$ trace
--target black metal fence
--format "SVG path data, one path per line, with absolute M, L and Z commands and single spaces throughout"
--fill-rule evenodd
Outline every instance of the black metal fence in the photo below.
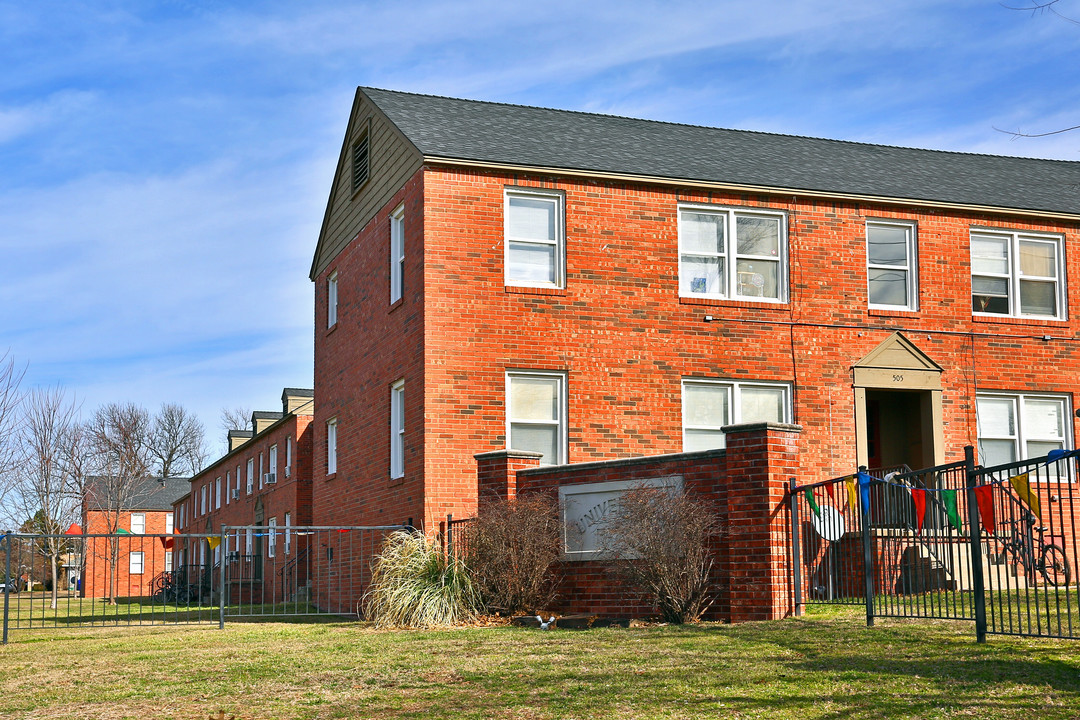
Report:
M 146 535 L 125 533 L 70 535 L 7 534 L 0 537 L 0 591 L 3 597 L 3 642 L 8 642 L 9 632 L 50 628 L 81 628 L 98 626 L 216 624 L 223 628 L 226 619 L 320 616 L 356 616 L 358 604 L 370 580 L 371 568 L 386 535 L 399 527 L 330 527 L 224 526 L 219 534 Z
M 1076 637 L 1079 630 L 1076 576 L 1077 539 L 1074 514 L 1077 474 L 1076 450 L 990 468 L 975 466 L 970 446 L 963 461 L 916 471 L 875 472 L 866 470 L 802 487 L 792 481 L 790 495 L 792 550 L 796 606 L 819 603 L 865 605 L 868 625 L 877 617 L 935 618 L 973 621 L 980 641 L 989 633 L 1065 637 Z

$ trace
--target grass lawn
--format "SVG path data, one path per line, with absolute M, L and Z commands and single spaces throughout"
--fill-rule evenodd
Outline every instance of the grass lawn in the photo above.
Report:
M 970 623 L 879 620 L 876 628 L 866 629 L 858 608 L 817 609 L 808 617 L 768 623 L 544 632 L 506 627 L 439 631 L 377 631 L 358 623 L 288 624 L 231 624 L 223 632 L 206 626 L 19 631 L 0 652 L 0 718 L 174 718 L 186 720 L 236 716 L 237 720 L 280 718 L 682 718 L 707 717 L 754 718 L 1080 718 L 1080 642 L 993 636 L 982 646 L 975 644 Z

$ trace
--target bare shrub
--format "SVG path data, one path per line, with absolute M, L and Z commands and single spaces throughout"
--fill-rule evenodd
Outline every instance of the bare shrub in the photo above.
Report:
M 555 597 L 555 581 L 550 567 L 560 558 L 560 535 L 556 500 L 548 494 L 533 494 L 506 501 L 498 501 L 488 506 L 479 514 L 468 538 L 466 561 L 486 609 L 512 613 L 523 612 L 534 613 L 547 607 Z
M 602 549 L 614 559 L 620 572 L 630 584 L 655 601 L 665 622 L 678 624 L 697 621 L 714 602 L 711 590 L 715 540 L 719 537 L 721 527 L 714 508 L 681 490 L 648 486 L 636 486 L 620 496 L 617 508 L 606 522 L 601 535 Z

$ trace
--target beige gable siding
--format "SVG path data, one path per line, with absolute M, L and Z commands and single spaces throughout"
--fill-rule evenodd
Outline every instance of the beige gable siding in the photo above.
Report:
M 358 92 L 343 145 L 333 183 L 327 209 L 311 269 L 311 278 L 315 279 L 356 235 L 422 165 L 423 158 L 413 145 L 367 99 L 363 94 Z M 352 147 L 362 136 L 366 130 L 369 134 L 369 179 L 354 197 L 352 186 Z

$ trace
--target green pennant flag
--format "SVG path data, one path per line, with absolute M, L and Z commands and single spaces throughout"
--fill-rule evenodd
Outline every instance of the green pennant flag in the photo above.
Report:
M 132 534 L 127 530 L 122 528 L 118 528 L 116 531 L 117 534 Z
M 803 492 L 807 501 L 815 516 L 820 516 L 820 509 L 814 497 L 812 489 L 808 488 Z
M 956 490 L 943 490 L 941 493 L 943 503 L 950 523 L 958 532 L 962 532 L 962 526 L 958 510 L 957 501 Z

